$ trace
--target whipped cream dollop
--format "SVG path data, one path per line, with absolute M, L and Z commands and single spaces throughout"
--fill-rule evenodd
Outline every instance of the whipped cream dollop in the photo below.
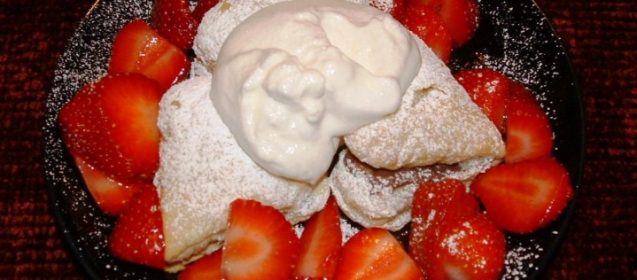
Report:
M 374 8 L 339 0 L 298 0 L 278 3 L 265 8 L 248 17 L 231 32 L 219 53 L 212 81 L 211 98 L 216 109 L 244 151 L 259 165 L 270 173 L 290 179 L 314 183 L 325 175 L 340 143 L 340 137 L 365 125 L 380 120 L 398 109 L 403 95 L 420 68 L 420 52 L 410 33 L 389 15 Z

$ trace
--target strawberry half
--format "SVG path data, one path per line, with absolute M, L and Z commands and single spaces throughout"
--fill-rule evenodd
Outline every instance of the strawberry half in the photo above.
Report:
M 59 117 L 63 139 L 71 153 L 80 157 L 90 165 L 103 172 L 109 177 L 124 183 L 133 182 L 151 182 L 159 163 L 159 145 L 160 133 L 156 124 L 162 92 L 154 81 L 139 74 L 124 74 L 108 75 L 96 82 L 85 86 L 61 109 Z
M 479 175 L 475 178 L 471 186 L 472 190 L 482 202 L 489 216 L 502 229 L 517 233 L 528 233 L 543 227 L 557 218 L 573 195 L 573 191 L 567 171 L 552 156 L 514 163 L 498 165 Z
M 479 10 L 477 0 L 413 0 L 410 4 L 410 8 L 413 8 L 422 5 L 430 6 L 436 13 L 440 15 L 446 26 L 453 40 L 453 44 L 455 47 L 459 47 L 471 39 L 477 28 L 479 17 Z
M 406 27 L 424 41 L 427 46 L 432 49 L 437 56 L 444 62 L 447 63 L 450 59 L 452 48 L 452 38 L 442 18 L 428 5 L 413 5 L 407 10 L 402 22 Z
M 197 23 L 190 10 L 188 0 L 155 0 L 151 16 L 153 25 L 161 35 L 168 39 L 174 45 L 183 50 L 191 48 L 197 28 Z
M 447 223 L 458 221 L 465 221 L 479 214 L 479 205 L 476 199 L 466 192 L 466 187 L 461 181 L 455 180 L 445 180 L 438 182 L 426 182 L 420 185 L 414 195 L 412 206 L 412 214 L 411 229 L 409 237 L 409 246 L 410 252 L 414 259 L 421 269 L 427 275 L 437 273 L 438 267 L 434 266 L 434 261 L 436 257 L 434 250 L 442 235 L 442 230 Z
M 338 280 L 343 279 L 351 280 L 374 279 L 394 279 L 399 280 L 406 279 L 424 279 L 414 260 L 406 253 L 397 239 L 390 233 L 386 230 L 377 228 L 368 228 L 359 232 L 348 240 L 344 246 L 342 252 L 341 262 L 338 266 L 336 275 L 334 279 Z
M 163 92 L 175 82 L 181 80 L 187 76 L 190 67 L 190 63 L 185 54 L 178 48 L 165 39 L 152 29 L 142 20 L 134 20 L 123 27 L 117 34 L 113 43 L 109 68 L 110 74 L 132 72 L 141 74 L 158 82 Z
M 77 166 L 92 197 L 103 212 L 110 215 L 118 215 L 133 197 L 140 189 L 149 186 L 138 186 L 138 184 L 123 184 L 107 176 L 101 171 L 96 169 L 77 156 L 73 156 Z
M 122 212 L 115 225 L 110 237 L 109 248 L 113 256 L 131 262 L 161 269 L 165 268 L 164 253 L 165 244 L 163 237 L 163 230 L 162 217 L 159 208 L 159 199 L 155 187 L 144 188 L 144 189 L 136 195 L 127 208 Z
M 340 226 L 340 213 L 336 201 L 334 197 L 330 197 L 327 202 L 325 208 L 313 215 L 306 224 L 301 239 L 301 246 L 300 257 L 293 274 L 297 279 L 316 278 L 322 279 L 325 278 L 331 279 L 335 274 L 339 259 L 342 242 L 342 234 Z
M 546 115 L 531 93 L 522 85 L 518 83 L 510 83 L 510 99 L 507 105 L 507 121 L 506 148 L 505 161 L 509 163 L 546 156 L 550 154 L 553 147 L 553 134 L 548 117 Z
M 222 260 L 222 250 L 218 250 L 213 253 L 209 255 L 205 256 L 198 260 L 193 263 L 189 264 L 178 276 L 178 280 L 218 280 L 225 279 L 221 268 Z
M 479 214 L 471 218 L 460 220 L 449 221 L 441 230 L 437 240 L 433 245 L 432 251 L 431 265 L 434 269 L 426 273 L 429 280 L 461 279 L 474 280 L 493 280 L 498 279 L 503 268 L 506 251 L 506 241 L 504 235 L 485 214 Z
M 471 98 L 483 111 L 487 116 L 496 126 L 501 132 L 505 132 L 505 117 L 506 107 L 509 97 L 509 79 L 505 76 L 495 71 L 488 69 L 472 69 L 470 70 L 464 70 L 460 71 L 454 75 L 457 80 L 466 90 Z
M 198 0 L 197 6 L 194 9 L 192 14 L 197 26 L 198 26 L 201 21 L 203 18 L 206 12 L 218 4 L 219 0 Z
M 231 203 L 228 221 L 229 225 L 225 235 L 225 243 L 223 249 L 222 268 L 225 275 L 230 279 L 287 279 L 291 276 L 298 258 L 300 243 L 292 226 L 279 211 L 272 207 L 263 205 L 256 201 L 238 199 Z

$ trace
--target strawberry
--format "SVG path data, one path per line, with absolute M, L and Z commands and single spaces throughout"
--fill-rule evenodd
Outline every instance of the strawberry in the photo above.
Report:
M 188 0 L 155 0 L 151 16 L 153 25 L 159 33 L 180 49 L 185 50 L 191 48 L 197 28 L 197 23 L 190 10 Z
M 144 187 L 136 184 L 123 184 L 107 176 L 101 171 L 96 169 L 77 156 L 73 156 L 77 166 L 84 180 L 86 186 L 94 200 L 103 212 L 110 215 L 117 215 L 124 209 L 127 204 L 140 189 Z
M 311 278 L 329 279 L 333 278 L 339 258 L 342 244 L 342 234 L 340 226 L 340 213 L 334 197 L 330 197 L 326 204 L 325 208 L 312 216 L 305 226 L 301 239 L 301 244 L 300 257 L 295 269 L 293 276 L 300 279 Z
M 506 148 L 505 161 L 510 163 L 549 155 L 553 147 L 553 133 L 548 118 L 531 93 L 519 83 L 511 83 L 510 88 L 510 99 L 507 105 L 507 123 Z
M 134 182 L 151 182 L 159 163 L 159 143 L 160 133 L 156 124 L 158 115 L 159 103 L 162 93 L 156 82 L 141 75 L 132 73 L 126 74 L 107 75 L 95 83 L 86 85 L 61 109 L 59 117 L 63 138 L 71 153 L 80 157 L 90 165 L 103 172 L 107 176 L 123 183 Z
M 110 238 L 109 248 L 113 256 L 134 263 L 141 264 L 160 269 L 165 268 L 164 253 L 165 244 L 163 237 L 163 230 L 162 217 L 159 208 L 159 199 L 155 187 L 149 187 L 142 190 L 138 193 L 119 217 L 112 231 Z
M 351 280 L 374 279 L 394 279 L 399 280 L 406 279 L 424 279 L 413 259 L 406 253 L 400 243 L 391 233 L 386 230 L 378 228 L 367 228 L 359 232 L 349 239 L 343 247 L 342 252 L 341 261 L 338 266 L 335 280 L 347 279 Z
M 200 23 L 204 16 L 206 12 L 218 4 L 219 0 L 199 0 L 192 14 L 197 26 Z
M 225 243 L 223 249 L 222 268 L 225 275 L 230 279 L 288 279 L 292 273 L 299 255 L 300 243 L 292 226 L 279 211 L 272 207 L 263 205 L 256 201 L 238 199 L 231 203 L 228 221 L 229 225 L 225 235 Z
M 165 39 L 152 29 L 142 20 L 134 20 L 123 27 L 117 34 L 113 43 L 111 54 L 111 59 L 109 65 L 109 73 L 132 72 L 141 74 L 158 82 L 163 91 L 169 88 L 171 84 L 186 77 L 190 67 L 190 63 L 185 54 L 178 48 Z
M 453 40 L 453 46 L 458 47 L 470 40 L 477 28 L 479 17 L 479 10 L 477 0 L 412 0 L 409 7 L 413 9 L 423 5 L 431 7 L 436 13 L 440 15 L 446 26 Z
M 426 272 L 427 278 L 431 280 L 460 279 L 479 280 L 493 280 L 498 279 L 503 268 L 506 249 L 506 241 L 504 235 L 485 214 L 479 214 L 468 219 L 448 221 L 442 229 L 431 250 L 430 264 L 434 269 Z
M 432 251 L 436 243 L 442 234 L 442 230 L 446 223 L 457 221 L 464 221 L 479 214 L 479 206 L 477 201 L 474 197 L 467 193 L 465 186 L 461 181 L 455 180 L 445 180 L 438 182 L 426 182 L 420 185 L 414 195 L 412 206 L 412 216 L 411 229 L 409 237 L 410 253 L 423 272 L 427 274 L 431 274 L 439 268 L 434 266 L 435 255 Z
M 457 80 L 466 90 L 471 98 L 483 111 L 487 116 L 496 126 L 501 132 L 505 132 L 505 118 L 506 106 L 509 96 L 509 79 L 505 76 L 495 71 L 488 69 L 472 69 L 470 70 L 464 70 L 460 71 L 454 75 Z
M 213 253 L 209 255 L 203 257 L 195 262 L 188 265 L 178 276 L 178 280 L 201 280 L 205 279 L 210 280 L 218 280 L 225 279 L 221 268 L 222 260 L 222 250 L 218 250 Z
M 472 190 L 482 202 L 490 218 L 502 229 L 517 233 L 528 233 L 543 227 L 555 219 L 565 207 L 574 193 L 569 179 L 569 175 L 563 166 L 551 157 L 544 157 L 515 163 L 507 163 L 492 168 L 476 177 L 471 186 Z
M 370 0 L 369 5 L 374 7 L 380 10 L 390 14 L 395 20 L 401 21 L 404 17 L 407 10 L 405 0 L 395 0 L 391 1 L 377 0 Z M 391 6 L 387 5 L 391 3 Z
M 416 5 L 407 10 L 402 22 L 407 28 L 421 38 L 434 52 L 443 62 L 447 63 L 450 59 L 452 48 L 452 38 L 443 20 L 430 6 L 422 5 Z

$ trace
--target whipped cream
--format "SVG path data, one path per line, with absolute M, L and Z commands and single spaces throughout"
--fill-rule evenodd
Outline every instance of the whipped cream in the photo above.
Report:
M 261 167 L 273 174 L 291 179 L 313 183 L 322 178 L 330 165 L 340 143 L 340 137 L 363 126 L 381 119 L 397 110 L 403 95 L 420 68 L 420 52 L 410 33 L 389 15 L 371 7 L 337 0 L 298 0 L 271 5 L 253 14 L 236 27 L 227 38 L 219 54 L 212 83 L 211 98 L 216 109 L 244 151 Z

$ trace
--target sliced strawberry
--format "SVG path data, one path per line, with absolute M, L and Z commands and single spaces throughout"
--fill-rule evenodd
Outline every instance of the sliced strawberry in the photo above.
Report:
M 457 47 L 462 45 L 471 39 L 477 28 L 479 17 L 479 10 L 477 0 L 413 0 L 410 3 L 410 8 L 415 8 L 422 5 L 430 6 L 433 10 L 441 16 L 453 40 L 454 46 Z
M 287 279 L 291 276 L 298 258 L 300 247 L 300 243 L 292 226 L 279 211 L 272 207 L 263 205 L 256 201 L 238 199 L 231 203 L 229 215 L 229 225 L 225 235 L 225 243 L 223 249 L 222 269 L 229 279 Z
M 471 186 L 472 190 L 483 203 L 489 216 L 502 229 L 517 233 L 528 233 L 543 227 L 555 219 L 565 207 L 573 194 L 572 188 L 567 171 L 552 156 L 514 163 L 499 165 L 476 177 Z
M 479 214 L 479 206 L 477 200 L 471 195 L 467 193 L 465 185 L 461 181 L 455 180 L 445 180 L 438 182 L 427 182 L 422 184 L 415 193 L 412 204 L 412 216 L 411 229 L 409 238 L 410 252 L 416 262 L 425 274 L 431 274 L 440 268 L 434 266 L 435 253 L 433 250 L 437 241 L 441 239 L 443 229 L 446 223 L 451 222 L 467 220 Z
M 178 276 L 178 280 L 218 280 L 225 279 L 221 268 L 222 262 L 222 250 L 218 250 L 213 253 L 209 255 L 203 257 L 195 262 L 188 265 Z
M 519 83 L 511 83 L 510 88 L 510 99 L 507 105 L 507 121 L 506 148 L 505 161 L 510 163 L 549 155 L 553 147 L 553 133 L 548 118 L 531 93 Z
M 368 228 L 359 232 L 348 240 L 344 246 L 342 252 L 341 262 L 338 266 L 336 275 L 334 279 L 338 280 L 343 279 L 351 280 L 374 279 L 394 279 L 399 280 L 406 279 L 424 279 L 414 260 L 406 253 L 397 239 L 390 233 L 386 230 L 377 228 Z
M 404 17 L 407 10 L 407 6 L 405 2 L 407 0 L 394 0 L 390 1 L 384 0 L 370 0 L 368 4 L 378 9 L 387 13 L 391 14 L 396 20 L 401 21 Z
M 190 10 L 188 0 L 155 0 L 151 16 L 153 25 L 159 33 L 179 48 L 183 50 L 186 50 L 192 47 L 193 40 L 197 29 L 197 23 Z
M 301 246 L 300 257 L 292 276 L 302 279 L 309 278 L 326 278 L 330 279 L 334 276 L 339 259 L 342 242 L 342 234 L 340 226 L 340 213 L 334 197 L 330 197 L 326 204 L 325 208 L 312 216 L 305 226 L 301 239 Z
M 109 65 L 109 74 L 130 72 L 139 73 L 158 82 L 162 90 L 166 90 L 173 83 L 186 77 L 190 67 L 190 63 L 183 51 L 176 47 L 153 30 L 142 20 L 134 20 L 123 27 L 116 36 L 112 47 L 110 64 Z
M 483 111 L 502 133 L 505 131 L 505 117 L 506 107 L 509 97 L 509 79 L 505 76 L 495 71 L 488 69 L 473 69 L 469 70 L 464 70 L 460 71 L 454 75 L 458 81 L 465 89 L 469 94 L 472 99 Z
M 434 269 L 426 272 L 427 279 L 434 280 L 459 279 L 476 280 L 493 280 L 498 279 L 503 268 L 506 249 L 506 241 L 504 235 L 485 214 L 480 214 L 468 219 L 448 221 L 441 230 L 440 235 L 433 245 L 432 251 L 431 265 Z
M 219 0 L 198 0 L 197 6 L 195 8 L 192 14 L 195 20 L 197 27 L 199 23 L 200 23 L 204 16 L 206 12 L 218 4 Z
M 118 215 L 138 191 L 145 186 L 138 186 L 138 184 L 123 184 L 111 178 L 87 163 L 79 157 L 74 156 L 74 159 L 78 168 L 91 195 L 103 212 L 110 215 Z
M 446 63 L 449 61 L 452 49 L 452 38 L 443 20 L 430 6 L 424 5 L 414 5 L 407 10 L 402 22 L 407 28 L 421 38 L 434 52 L 440 59 Z
M 63 138 L 71 153 L 80 157 L 90 165 L 103 172 L 109 177 L 124 183 L 133 182 L 151 182 L 159 161 L 159 143 L 160 133 L 156 124 L 160 100 L 162 93 L 156 82 L 138 74 L 117 74 L 104 77 L 95 83 L 84 86 L 61 111 L 59 117 Z
M 121 213 L 111 234 L 109 248 L 113 256 L 128 261 L 160 269 L 165 268 L 164 253 L 165 244 L 163 237 L 163 232 L 162 217 L 159 208 L 159 199 L 155 187 L 145 188 L 136 195 L 127 208 Z

